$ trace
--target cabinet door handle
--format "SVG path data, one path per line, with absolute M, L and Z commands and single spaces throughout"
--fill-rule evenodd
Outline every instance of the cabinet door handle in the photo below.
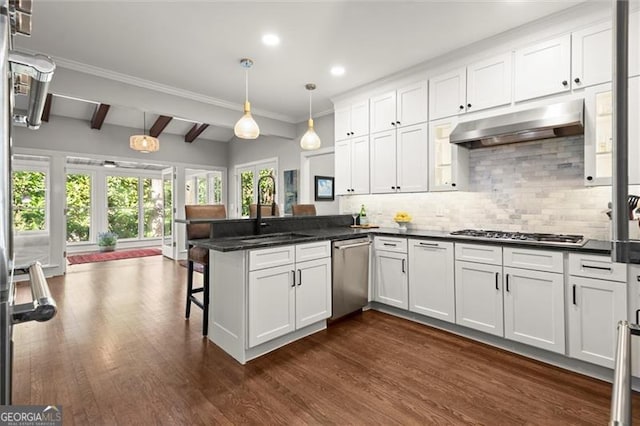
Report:
M 471 108 L 472 106 L 472 104 L 468 103 L 467 106 L 467 108 Z
M 607 267 L 584 264 L 584 262 L 581 266 L 584 268 L 588 269 L 592 269 L 606 271 L 612 272 L 612 268 L 611 267 Z
M 636 312 L 636 324 L 640 323 L 640 309 L 637 309 Z
M 399 186 L 397 186 L 396 189 L 399 190 L 402 188 Z
M 396 247 L 397 245 L 398 244 L 392 243 L 383 243 L 384 246 Z
M 393 126 L 397 125 L 396 124 L 396 123 L 392 121 L 391 124 Z
M 396 121 L 396 124 L 399 125 L 402 123 L 400 121 Z
M 301 269 L 298 269 L 298 284 L 296 285 L 301 286 L 302 282 L 302 273 Z
M 406 259 L 403 258 L 402 261 L 402 272 L 405 273 L 406 273 Z
M 580 83 L 580 78 L 576 77 L 574 80 L 575 83 Z
M 506 274 L 506 291 L 509 292 L 510 292 L 509 279 L 509 274 Z
M 435 247 L 439 247 L 439 244 L 437 243 L 431 243 L 419 242 L 419 245 L 422 246 Z
M 393 186 L 390 188 L 394 190 L 397 188 L 394 186 Z
M 576 287 L 575 283 L 572 287 L 572 299 L 573 305 L 576 305 L 577 307 L 576 296 Z
M 295 270 L 291 270 L 292 276 L 292 283 L 291 287 L 295 287 L 296 283 L 296 281 Z
M 562 83 L 562 85 L 566 87 L 567 85 L 568 87 L 568 82 L 567 80 L 563 80 Z
M 593 180 L 593 177 L 592 176 L 588 176 L 585 178 L 589 181 Z
M 495 289 L 498 290 L 499 290 L 499 272 L 496 272 L 495 275 Z
M 459 108 L 460 110 L 464 110 L 464 105 L 460 105 Z

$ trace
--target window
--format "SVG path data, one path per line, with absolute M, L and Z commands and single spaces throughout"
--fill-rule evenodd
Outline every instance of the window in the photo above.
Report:
M 185 200 L 186 204 L 223 204 L 223 194 L 222 171 L 210 171 L 204 170 L 186 169 L 185 174 Z
M 253 189 L 257 187 L 260 178 L 271 175 L 277 180 L 277 168 L 275 162 L 265 162 L 249 166 L 241 166 L 236 169 L 239 177 L 239 191 L 241 203 L 240 206 L 240 215 L 243 217 L 249 217 L 249 204 L 256 204 L 258 200 L 258 193 Z M 260 202 L 263 204 L 270 204 L 278 201 L 274 199 L 275 188 L 272 181 L 265 179 L 260 184 L 260 191 L 261 197 Z
M 117 234 L 119 239 L 137 238 L 139 234 L 139 189 L 138 191 L 139 178 L 135 177 L 115 176 L 107 176 L 107 218 L 108 230 Z
M 163 216 L 163 208 L 162 179 L 144 178 L 142 179 L 143 189 L 143 208 L 144 238 L 158 238 L 162 236 Z
M 92 176 L 88 173 L 71 173 L 67 175 L 66 185 L 67 225 L 67 242 L 71 243 L 78 242 L 86 242 L 90 241 L 91 235 L 92 209 Z
M 13 192 L 13 201 L 12 199 L 14 228 L 16 232 L 32 231 L 47 231 L 47 173 L 43 170 L 32 170 L 24 169 L 14 171 L 12 176 Z

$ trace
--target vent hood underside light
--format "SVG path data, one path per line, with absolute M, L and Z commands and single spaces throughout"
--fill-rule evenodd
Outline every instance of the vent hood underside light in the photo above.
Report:
M 571 101 L 545 106 L 498 116 L 459 123 L 450 135 L 450 142 L 473 148 L 489 147 L 498 145 L 569 136 L 584 134 L 583 116 L 584 104 L 583 99 L 576 99 Z

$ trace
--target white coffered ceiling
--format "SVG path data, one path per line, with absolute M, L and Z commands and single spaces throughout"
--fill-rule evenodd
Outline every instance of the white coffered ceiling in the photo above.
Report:
M 96 0 L 74 1 L 37 0 L 34 5 L 33 34 L 31 38 L 16 38 L 17 47 L 46 53 L 60 59 L 63 67 L 65 61 L 86 64 L 91 66 L 214 98 L 239 107 L 244 97 L 244 74 L 238 63 L 241 57 L 253 58 L 256 64 L 250 72 L 250 98 L 254 110 L 295 122 L 304 120 L 308 110 L 308 94 L 304 88 L 305 83 L 315 82 L 318 88 L 314 93 L 314 111 L 320 112 L 332 109 L 330 97 L 394 73 L 463 46 L 575 5 L 581 1 L 281 1 L 102 1 Z M 282 41 L 279 46 L 270 48 L 261 43 L 261 36 L 268 32 L 278 33 Z M 110 112 L 106 122 L 135 126 L 131 117 L 118 117 Z M 342 78 L 330 75 L 329 70 L 335 63 L 347 68 Z M 84 106 L 67 106 L 76 116 Z M 226 134 L 215 138 L 228 139 Z M 177 134 L 185 129 L 174 129 Z

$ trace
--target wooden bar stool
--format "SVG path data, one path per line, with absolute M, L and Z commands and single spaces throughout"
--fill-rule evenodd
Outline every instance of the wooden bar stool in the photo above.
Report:
M 292 215 L 295 216 L 315 216 L 316 214 L 316 208 L 314 204 L 294 204 L 296 205 L 292 205 Z
M 261 205 L 261 217 L 264 217 L 279 216 L 279 208 L 277 204 L 275 205 L 274 214 L 272 214 L 272 206 L 273 205 L 270 204 L 266 205 Z M 250 204 L 249 208 L 250 214 L 250 218 L 255 218 L 257 215 L 257 204 Z
M 188 245 L 188 271 L 186 305 L 186 319 L 189 319 L 190 315 L 191 303 L 203 309 L 203 336 L 207 336 L 208 332 L 209 290 L 209 277 L 210 273 L 209 254 L 209 250 L 205 248 Z M 185 217 L 187 220 L 192 219 L 222 219 L 226 218 L 226 209 L 224 205 L 185 205 Z M 187 224 L 187 240 L 209 238 L 212 224 L 204 223 L 202 224 Z M 193 289 L 193 276 L 195 263 L 203 265 L 203 287 Z M 202 301 L 198 300 L 193 294 L 203 292 Z

